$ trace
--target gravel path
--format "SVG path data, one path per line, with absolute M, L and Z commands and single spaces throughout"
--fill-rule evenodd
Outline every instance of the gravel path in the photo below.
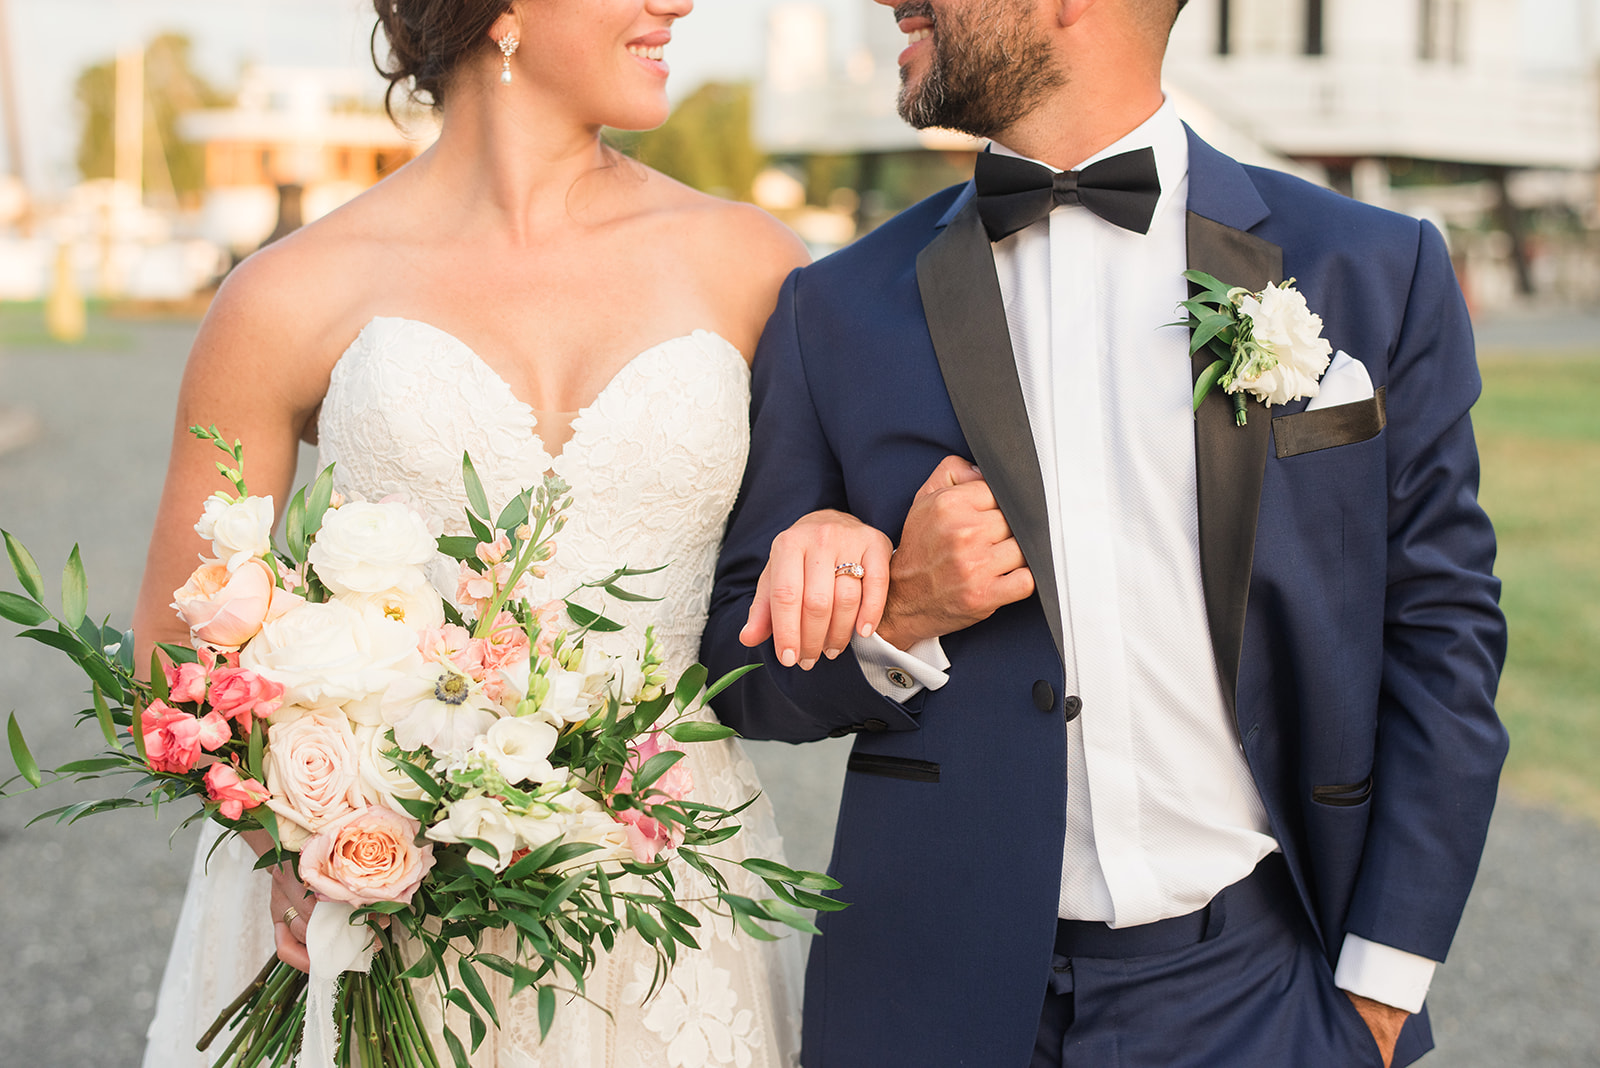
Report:
M 0 1065 L 4 1068 L 124 1068 L 137 1065 L 190 860 L 195 831 L 142 812 L 111 814 L 70 827 L 22 827 L 32 815 L 68 800 L 59 792 L 0 801 Z M 109 324 L 101 331 L 112 343 L 101 349 L 0 352 L 0 406 L 31 410 L 43 426 L 37 440 L 0 455 L 0 523 L 34 549 L 47 576 L 56 573 L 73 539 L 81 539 L 94 612 L 125 620 L 131 610 L 165 460 L 176 381 L 194 328 L 189 324 Z M 1440 973 L 1432 1001 L 1441 1048 L 1424 1062 L 1432 1068 L 1600 1068 L 1600 827 L 1506 801 L 1497 814 L 1484 867 L 1453 956 Z M 750 746 L 779 812 L 792 863 L 813 868 L 825 865 L 848 741 L 797 748 L 768 743 Z M 57 764 L 93 748 L 91 734 L 70 735 L 80 684 L 60 655 L 11 639 L 14 628 L 0 626 L 0 718 L 14 709 L 42 763 Z M 0 588 L 17 588 L 7 572 Z

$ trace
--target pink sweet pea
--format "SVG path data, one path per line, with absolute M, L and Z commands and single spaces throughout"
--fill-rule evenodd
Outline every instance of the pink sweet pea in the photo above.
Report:
M 229 820 L 239 820 L 245 810 L 255 808 L 270 796 L 266 788 L 256 780 L 241 778 L 236 768 L 232 764 L 216 763 L 206 772 L 205 781 L 208 795 L 211 799 L 220 803 L 221 814 Z
M 203 721 L 191 714 L 173 708 L 161 701 L 153 701 L 142 713 L 142 725 L 146 755 L 150 767 L 157 772 L 185 774 L 194 769 L 204 750 L 202 734 L 209 733 L 203 725 Z
M 282 685 L 243 668 L 229 666 L 217 669 L 212 677 L 210 699 L 213 710 L 229 720 L 236 720 L 242 733 L 248 735 L 252 728 L 253 718 L 267 718 L 280 707 L 284 689 Z
M 176 703 L 192 702 L 198 704 L 205 700 L 210 672 L 205 664 L 196 662 L 177 665 L 166 665 L 164 669 L 169 691 L 169 701 Z

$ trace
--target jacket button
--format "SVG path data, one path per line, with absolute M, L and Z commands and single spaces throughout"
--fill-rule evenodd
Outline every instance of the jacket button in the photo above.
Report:
M 1037 708 L 1043 712 L 1049 712 L 1054 708 L 1055 700 L 1054 688 L 1046 680 L 1039 680 L 1034 683 L 1032 689 L 1032 698 Z
M 851 728 L 847 727 L 836 727 L 828 732 L 829 738 L 839 738 L 849 736 L 852 732 Z
M 1082 699 L 1076 695 L 1071 695 L 1066 698 L 1064 703 L 1066 720 L 1070 721 L 1078 717 L 1082 710 L 1083 704 Z
M 887 732 L 888 726 L 886 722 L 880 719 L 873 718 L 867 720 L 862 724 L 862 728 L 868 732 L 877 733 Z

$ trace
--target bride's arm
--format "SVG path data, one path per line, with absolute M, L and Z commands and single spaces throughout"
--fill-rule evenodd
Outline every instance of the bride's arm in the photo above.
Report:
M 134 616 L 137 664 L 146 665 L 156 642 L 187 644 L 189 635 L 171 607 L 173 591 L 183 585 L 209 547 L 193 530 L 208 494 L 232 489 L 215 467 L 222 454 L 187 431 L 190 426 L 216 426 L 227 439 L 244 441 L 245 473 L 251 493 L 270 496 L 281 517 L 295 471 L 297 445 L 326 388 L 330 357 L 307 346 L 317 344 L 313 318 L 288 302 L 300 297 L 300 285 L 285 284 L 284 274 L 295 258 L 267 251 L 243 263 L 220 289 L 199 331 L 187 363 L 177 399 L 171 453 Z

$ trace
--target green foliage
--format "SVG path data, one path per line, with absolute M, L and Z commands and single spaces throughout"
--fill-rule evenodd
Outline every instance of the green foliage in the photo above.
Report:
M 203 147 L 183 141 L 179 131 L 179 117 L 188 111 L 225 105 L 231 99 L 205 81 L 193 69 L 190 56 L 191 42 L 183 35 L 168 32 L 152 40 L 145 51 L 145 119 L 144 180 L 146 189 L 164 189 L 169 175 L 173 191 L 179 195 L 199 193 L 205 186 Z M 76 97 L 83 120 L 76 162 L 84 179 L 113 177 L 115 153 L 114 110 L 116 76 L 114 59 L 88 68 L 77 78 Z
M 749 199 L 754 181 L 767 162 L 752 138 L 752 87 L 747 84 L 707 83 L 681 102 L 666 123 L 656 130 L 636 135 L 618 135 L 615 140 L 642 162 L 698 190 L 734 199 Z

